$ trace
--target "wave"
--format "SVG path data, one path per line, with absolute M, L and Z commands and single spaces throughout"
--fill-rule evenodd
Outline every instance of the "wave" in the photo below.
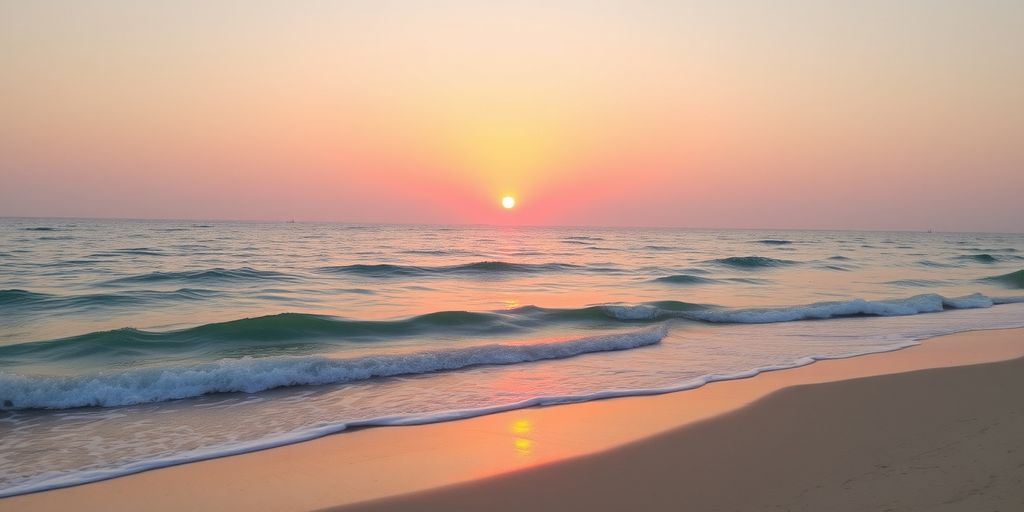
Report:
M 607 304 L 572 310 L 558 310 L 528 307 L 538 310 L 563 315 L 563 319 L 573 317 L 595 319 L 603 316 L 625 321 L 680 319 L 711 323 L 737 323 L 750 324 L 771 323 L 862 316 L 901 316 L 939 312 L 948 309 L 962 309 L 985 308 L 998 304 L 1023 301 L 1021 297 L 994 298 L 978 293 L 970 295 L 951 298 L 936 294 L 924 294 L 901 299 L 881 300 L 856 299 L 771 308 L 727 308 L 710 304 L 700 304 L 677 301 L 660 301 L 637 304 Z
M 980 280 L 982 281 L 993 282 L 1009 288 L 1024 289 L 1024 269 L 1001 275 L 987 277 Z
M 730 282 L 736 283 L 758 285 L 770 284 L 772 280 L 753 278 L 743 278 L 736 277 L 732 278 L 724 278 L 720 280 Z
M 25 231 L 50 232 L 53 231 L 62 231 L 67 230 L 63 228 L 53 227 L 40 226 L 42 227 L 31 227 L 21 228 Z
M 875 301 L 859 299 L 847 301 L 827 302 L 794 307 L 729 310 L 717 310 L 690 312 L 685 317 L 712 323 L 742 323 L 759 324 L 858 316 L 904 316 L 925 313 L 941 312 L 945 309 L 966 309 L 992 307 L 996 302 L 991 298 L 977 293 L 969 296 L 953 298 L 947 298 L 937 294 L 924 294 L 904 299 Z
M 992 298 L 979 293 L 966 296 L 949 298 L 936 294 L 924 294 L 902 299 L 882 300 L 875 301 L 860 299 L 816 303 L 812 304 L 771 308 L 725 308 L 714 305 L 670 301 L 650 302 L 642 304 L 605 305 L 599 306 L 600 312 L 620 320 L 634 321 L 639 320 L 655 321 L 673 318 L 710 323 L 726 323 L 757 324 L 863 316 L 903 316 L 939 312 L 948 309 L 962 309 L 985 308 L 998 304 L 1024 301 L 1024 297 L 1012 297 Z
M 653 279 L 653 281 L 681 285 L 691 285 L 710 284 L 718 282 L 718 281 L 714 279 L 701 277 L 687 274 L 678 274 L 674 275 L 664 276 Z
M 995 255 L 987 253 L 980 253 L 978 254 L 974 254 L 957 256 L 955 259 L 963 261 L 971 261 L 979 263 L 990 264 L 997 263 L 1003 261 L 1012 261 L 1024 259 L 1021 256 L 1009 254 L 999 255 Z
M 1017 300 L 1013 298 L 994 299 L 980 294 L 951 298 L 935 294 L 925 294 L 903 299 L 872 301 L 861 299 L 772 308 L 733 308 L 679 301 L 658 301 L 635 304 L 601 304 L 578 308 L 549 308 L 526 306 L 510 310 L 488 312 L 442 311 L 396 320 L 357 320 L 312 314 L 286 313 L 214 323 L 173 331 L 149 331 L 131 328 L 95 332 L 64 338 L 0 346 L 0 366 L 14 367 L 31 362 L 46 361 L 59 364 L 80 360 L 97 360 L 109 364 L 158 364 L 172 353 L 175 357 L 210 360 L 226 357 L 314 354 L 351 344 L 416 337 L 487 336 L 520 332 L 525 333 L 548 327 L 581 324 L 591 327 L 607 327 L 618 323 L 653 322 L 676 319 L 707 323 L 771 323 L 855 316 L 893 316 L 937 312 L 947 309 L 981 308 Z M 6 290 L 0 296 L 4 300 L 49 300 L 45 297 L 20 290 Z
M 16 364 L 21 360 L 65 361 L 100 356 L 110 361 L 120 357 L 137 359 L 165 357 L 168 353 L 183 357 L 272 354 L 287 351 L 315 351 L 329 345 L 371 339 L 397 338 L 434 332 L 447 333 L 483 333 L 506 332 L 516 327 L 510 323 L 506 324 L 506 316 L 496 313 L 480 313 L 461 311 L 437 312 L 401 320 L 362 321 L 310 314 L 286 313 L 214 323 L 173 331 L 149 331 L 131 328 L 94 332 L 66 338 L 0 346 L 0 359 L 6 364 Z
M 840 265 L 821 265 L 816 268 L 827 270 L 847 272 L 853 270 L 849 267 Z
M 1000 260 L 998 258 L 990 254 L 986 253 L 982 253 L 980 254 L 962 255 L 955 258 L 956 260 L 972 261 L 980 263 L 984 263 L 989 264 L 998 262 Z
M 125 255 L 154 256 L 166 256 L 167 254 L 161 250 L 143 247 L 131 248 L 117 249 L 105 252 L 92 253 L 91 257 L 115 257 Z
M 745 256 L 741 257 L 731 257 L 715 259 L 708 261 L 711 263 L 742 269 L 752 269 L 778 267 L 791 265 L 799 263 L 795 261 L 759 256 Z
M 793 243 L 792 241 L 783 239 L 763 239 L 761 240 L 757 240 L 754 242 L 767 245 L 788 245 Z
M 981 252 L 1002 252 L 1015 253 L 1020 252 L 1017 248 L 979 248 L 977 250 Z
M 540 264 L 514 263 L 499 261 L 483 261 L 472 263 L 431 267 L 388 264 L 357 264 L 322 267 L 318 270 L 326 273 L 347 274 L 369 277 L 395 277 L 433 275 L 489 275 L 507 273 L 530 273 L 553 272 L 584 269 L 583 266 L 564 263 L 548 263 Z
M 489 312 L 443 311 L 394 320 L 358 320 L 314 314 L 285 313 L 213 323 L 172 331 L 152 331 L 130 328 L 94 332 L 70 337 L 0 346 L 0 366 L 11 366 L 43 360 L 57 363 L 99 358 L 108 363 L 124 360 L 136 365 L 149 361 L 158 362 L 169 355 L 210 360 L 222 357 L 251 355 L 310 354 L 349 344 L 434 335 L 444 337 L 456 335 L 488 336 L 529 331 L 536 328 L 583 323 L 595 327 L 623 322 L 656 321 L 676 316 L 681 312 L 709 307 L 678 301 L 662 301 L 643 304 L 603 304 L 577 308 L 549 308 L 525 306 L 510 310 Z
M 453 254 L 458 251 L 439 249 L 435 250 L 421 249 L 407 249 L 400 252 L 407 254 L 423 255 L 436 256 L 445 256 Z
M 50 296 L 46 294 L 36 293 L 19 289 L 6 289 L 0 291 L 0 305 L 9 306 L 35 303 L 44 300 Z
M 921 260 L 916 262 L 916 264 L 922 266 L 932 268 L 946 268 L 955 267 L 959 265 L 942 263 L 929 260 Z
M 553 359 L 561 359 L 589 353 L 632 349 L 659 343 L 667 334 L 666 328 L 662 327 L 635 332 L 596 336 L 557 342 L 515 345 L 492 344 L 443 350 L 337 359 L 315 356 L 224 359 L 213 363 L 177 368 L 143 368 L 116 373 L 67 377 L 33 377 L 15 374 L 0 373 L 0 402 L 2 409 L 63 409 L 94 406 L 109 407 L 182 399 L 216 393 L 236 392 L 253 393 L 281 387 L 312 385 L 338 384 L 376 378 L 456 370 L 478 365 L 506 365 Z
M 280 272 L 253 269 L 249 267 L 243 267 L 235 269 L 218 268 L 188 271 L 164 272 L 160 271 L 114 279 L 101 284 L 110 285 L 123 285 L 174 282 L 238 282 L 276 280 L 295 280 L 296 276 Z
M 218 291 L 203 289 L 182 288 L 174 291 L 135 290 L 107 294 L 57 295 L 40 293 L 17 289 L 0 290 L 0 305 L 25 308 L 38 307 L 45 307 L 41 312 L 50 313 L 55 308 L 84 309 L 98 307 L 121 306 L 139 306 L 177 300 L 200 300 L 219 295 Z
M 735 277 L 715 278 L 707 278 L 689 274 L 678 274 L 674 275 L 664 276 L 652 279 L 651 282 L 656 282 L 680 285 L 696 285 L 726 283 L 732 283 L 756 285 L 760 285 L 769 284 L 771 281 L 763 279 Z
M 904 279 L 900 280 L 889 281 L 883 284 L 905 287 L 920 287 L 933 288 L 948 285 L 947 281 L 932 280 L 922 279 Z

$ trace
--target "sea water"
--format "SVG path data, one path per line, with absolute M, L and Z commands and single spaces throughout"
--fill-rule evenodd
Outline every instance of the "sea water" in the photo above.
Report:
M 672 391 L 827 359 L 900 349 L 937 335 L 965 330 L 1024 326 L 1024 235 L 999 234 L 355 225 L 342 224 L 51 219 L 0 219 L 0 496 L 81 483 L 151 468 L 294 442 L 362 426 L 436 422 L 522 407 Z

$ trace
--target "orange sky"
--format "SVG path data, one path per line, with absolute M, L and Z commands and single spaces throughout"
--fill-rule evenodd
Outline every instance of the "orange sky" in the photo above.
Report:
M 0 4 L 0 215 L 332 220 L 362 222 L 468 223 L 1024 231 L 1024 20 L 1024 4 L 1017 2 L 860 2 L 840 7 L 826 2 L 530 1 L 508 6 L 456 0 L 435 2 L 220 2 L 133 3 L 25 2 Z M 517 208 L 504 212 L 498 202 L 507 193 L 519 198 Z

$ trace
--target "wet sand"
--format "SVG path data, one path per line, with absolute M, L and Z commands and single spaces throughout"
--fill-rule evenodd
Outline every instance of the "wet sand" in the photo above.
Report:
M 520 410 L 440 424 L 365 429 L 274 449 L 162 469 L 75 487 L 1 499 L 0 510 L 182 510 L 304 510 L 341 507 L 346 510 L 396 510 L 409 509 L 568 510 L 1013 510 L 1024 509 L 1024 400 L 1024 329 L 962 333 L 930 340 L 918 347 L 768 373 L 750 379 L 713 383 L 694 391 Z
M 793 511 L 938 510 L 989 511 L 1024 510 L 1024 358 L 1007 362 L 921 371 L 785 388 L 737 411 L 598 454 L 513 474 L 334 510 L 343 511 L 456 510 L 520 511 L 525 510 L 780 510 Z

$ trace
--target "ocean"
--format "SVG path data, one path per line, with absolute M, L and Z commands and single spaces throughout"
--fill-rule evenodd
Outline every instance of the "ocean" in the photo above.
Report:
M 524 407 L 674 391 L 829 359 L 902 349 L 938 335 L 967 330 L 1024 326 L 1024 235 L 1007 234 L 383 225 L 0 218 L 0 497 L 69 485 L 160 467 L 296 442 L 361 426 L 429 423 Z

